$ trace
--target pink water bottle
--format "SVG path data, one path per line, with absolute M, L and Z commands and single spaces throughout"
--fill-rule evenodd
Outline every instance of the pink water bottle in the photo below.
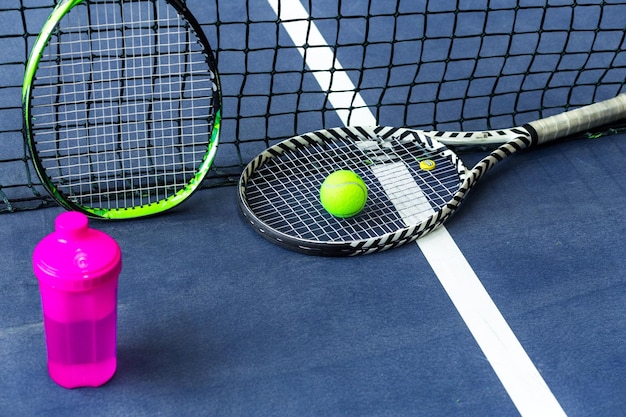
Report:
M 100 386 L 111 379 L 116 369 L 117 292 L 118 278 L 121 268 L 121 252 L 117 243 L 105 233 L 89 228 L 87 216 L 77 212 L 65 212 L 56 218 L 55 231 L 43 239 L 36 247 L 33 256 L 34 272 L 39 281 L 43 313 L 49 374 L 56 383 L 67 388 Z

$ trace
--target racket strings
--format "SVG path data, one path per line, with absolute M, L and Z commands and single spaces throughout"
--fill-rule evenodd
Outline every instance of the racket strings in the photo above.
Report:
M 101 204 L 110 207 L 134 206 L 148 204 L 167 198 L 190 181 L 204 158 L 212 129 L 214 83 L 203 52 L 188 26 L 170 6 L 162 2 L 132 2 L 78 5 L 60 23 L 48 46 L 39 66 L 32 99 L 33 128 L 39 157 L 50 178 L 54 179 L 58 190 L 90 206 Z
M 253 172 L 248 172 L 244 184 L 245 201 L 252 214 L 266 226 L 285 235 L 302 240 L 325 242 L 342 242 L 375 239 L 387 234 L 395 233 L 411 224 L 418 223 L 431 216 L 449 201 L 458 190 L 460 181 L 456 161 L 446 156 L 434 153 L 413 142 L 397 143 L 367 151 L 351 139 L 335 140 L 309 146 L 285 147 L 290 150 L 266 161 Z M 319 188 L 327 175 L 339 169 L 349 169 L 360 175 L 368 187 L 369 195 L 364 211 L 352 218 L 338 219 L 326 212 L 319 201 Z M 425 158 L 431 159 L 436 163 L 433 170 L 420 169 L 419 162 Z

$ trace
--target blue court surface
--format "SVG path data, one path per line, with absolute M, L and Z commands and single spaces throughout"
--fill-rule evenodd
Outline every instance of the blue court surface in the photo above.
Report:
M 253 64 L 235 59 L 245 24 L 223 25 L 220 32 L 211 22 L 247 14 L 253 23 L 276 17 L 268 2 L 259 0 L 206 7 L 189 0 L 212 41 L 219 35 L 218 57 L 224 91 L 224 133 L 216 162 L 230 175 L 222 186 L 202 189 L 173 211 L 157 217 L 118 222 L 92 220 L 90 225 L 115 237 L 123 251 L 118 310 L 118 373 L 103 387 L 66 390 L 49 379 L 38 285 L 32 271 L 31 254 L 37 242 L 54 229 L 54 218 L 64 210 L 47 202 L 44 208 L 0 214 L 0 252 L 4 271 L 0 280 L 0 416 L 621 416 L 626 414 L 626 180 L 626 134 L 563 141 L 518 153 L 491 171 L 445 228 L 413 243 L 386 252 L 350 258 L 315 257 L 292 252 L 272 244 L 250 228 L 238 210 L 235 159 L 250 159 L 268 144 L 245 139 L 273 134 L 275 138 L 343 124 L 342 115 L 313 91 L 320 88 L 314 76 L 307 76 L 299 87 L 305 91 L 292 102 L 289 64 L 304 61 L 285 30 L 280 29 L 280 42 L 286 44 L 284 61 L 258 60 Z M 379 67 L 367 72 L 347 71 L 381 124 L 424 127 L 416 112 L 391 111 L 403 107 L 395 95 L 408 88 L 398 80 L 395 88 L 374 87 L 395 81 L 378 75 Z M 349 37 L 361 30 L 359 13 L 372 13 L 387 2 L 361 9 L 357 1 L 342 5 L 345 28 L 335 34 L 339 20 L 330 17 L 338 2 L 326 1 L 310 13 L 318 18 L 321 35 L 345 44 L 338 58 L 346 69 L 356 68 L 362 61 Z M 586 98 L 587 87 L 569 90 L 568 100 L 575 106 L 626 92 L 626 57 L 623 53 L 626 5 L 615 3 L 604 12 L 604 21 L 619 39 L 611 72 L 603 76 L 607 87 Z M 19 89 L 6 88 L 1 100 L 5 141 L 21 145 Z M 531 91 L 519 98 L 520 120 L 492 110 L 492 123 L 504 128 L 537 118 L 535 100 L 542 94 Z M 441 97 L 438 129 L 472 129 L 479 125 L 480 100 L 466 110 L 464 125 L 454 127 L 454 107 Z M 276 97 L 272 110 L 263 94 L 262 71 L 273 65 L 283 66 L 284 83 L 273 86 Z M 45 3 L 46 8 L 30 10 L 38 28 L 50 11 L 50 1 L 2 1 L 0 19 L 24 6 Z M 394 34 L 380 30 L 370 36 L 372 58 L 387 52 L 382 38 Z M 248 34 L 250 42 L 269 43 L 276 27 L 264 22 L 258 32 Z M 448 97 L 473 95 L 472 85 L 446 80 Z M 593 27 L 594 7 L 569 23 L 580 28 Z M 578 65 L 578 51 L 586 48 L 583 34 L 567 47 L 576 53 L 567 65 Z M 476 149 L 460 155 L 469 166 L 485 153 Z M 23 66 L 20 57 L 6 73 L 19 80 Z M 236 65 L 245 65 L 249 84 L 243 85 Z M 286 109 L 303 109 L 295 126 Z M 445 27 L 433 9 L 434 32 Z M 269 51 L 251 46 L 250 56 L 260 57 Z M 435 52 L 424 48 L 422 58 L 438 61 Z M 485 37 L 482 52 L 499 49 Z M 255 105 L 280 116 L 266 119 Z M 540 98 L 559 107 L 559 95 Z M 557 43 L 559 18 L 551 29 Z M 398 61 L 398 68 L 411 72 L 409 64 Z M 400 10 L 418 6 L 399 1 Z M 413 109 L 428 107 L 417 99 Z M 4 169 L 0 183 L 12 175 Z M 473 72 L 490 71 L 492 63 Z M 565 87 L 565 80 L 546 81 Z M 491 96 L 505 103 L 506 94 Z M 18 182 L 22 167 L 13 171 Z

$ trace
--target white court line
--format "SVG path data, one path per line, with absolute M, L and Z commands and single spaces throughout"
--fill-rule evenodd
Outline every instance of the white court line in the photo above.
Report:
M 532 362 L 456 244 L 445 228 L 441 227 L 417 241 L 418 245 L 506 390 L 521 416 L 566 416 L 562 408 Z M 345 125 L 375 126 L 377 121 L 336 58 L 333 52 L 299 0 L 267 0 L 299 50 L 323 91 L 330 91 L 328 98 Z M 352 114 L 347 110 L 350 106 L 355 107 Z

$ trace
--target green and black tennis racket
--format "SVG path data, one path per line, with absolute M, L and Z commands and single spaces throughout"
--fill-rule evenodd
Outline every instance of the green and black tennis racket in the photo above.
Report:
M 347 127 L 318 131 L 291 138 L 269 148 L 249 163 L 240 178 L 238 194 L 241 211 L 256 230 L 271 241 L 287 248 L 309 254 L 336 256 L 366 254 L 392 248 L 417 239 L 442 225 L 458 208 L 481 177 L 496 164 L 519 150 L 565 137 L 626 118 L 626 92 L 615 98 L 509 129 L 480 132 L 429 132 L 387 127 Z M 336 218 L 325 211 L 319 200 L 319 188 L 328 174 L 341 169 L 354 171 L 362 177 L 370 192 L 364 211 L 352 218 Z M 442 142 L 457 144 L 474 143 L 503 143 L 470 169 L 465 167 L 459 157 Z
M 130 218 L 156 214 L 177 206 L 199 188 L 212 163 L 217 149 L 220 126 L 221 96 L 217 70 L 212 51 L 200 25 L 181 0 L 60 0 L 48 19 L 34 45 L 26 68 L 23 90 L 24 129 L 34 166 L 44 186 L 58 202 L 68 209 L 80 211 L 93 217 L 116 219 Z

